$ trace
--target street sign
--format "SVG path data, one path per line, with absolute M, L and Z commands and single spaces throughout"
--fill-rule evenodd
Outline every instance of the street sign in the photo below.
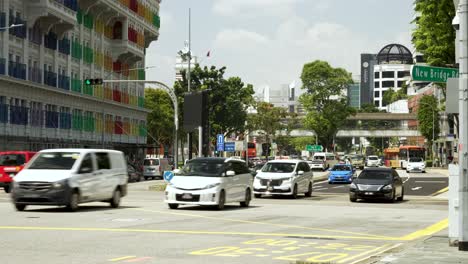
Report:
M 171 171 L 164 171 L 163 176 L 164 180 L 168 182 L 170 182 L 174 176 L 174 173 Z
M 224 151 L 224 135 L 222 134 L 218 134 L 217 137 L 217 151 Z
M 455 68 L 449 68 L 435 67 L 419 65 L 413 65 L 411 72 L 412 79 L 415 81 L 421 81 L 434 82 L 443 83 L 447 82 L 447 78 L 458 78 L 459 74 L 459 70 Z
M 306 148 L 307 151 L 316 152 L 322 152 L 323 150 L 323 146 L 319 145 L 307 145 Z
M 225 142 L 224 145 L 224 151 L 229 152 L 235 152 L 235 142 Z

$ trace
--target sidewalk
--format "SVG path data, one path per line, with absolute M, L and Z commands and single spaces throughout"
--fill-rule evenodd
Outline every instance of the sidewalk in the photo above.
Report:
M 440 264 L 453 263 L 468 263 L 468 251 L 459 251 L 457 247 L 450 247 L 448 243 L 448 230 L 446 229 L 430 237 L 427 237 L 422 240 L 419 240 L 405 244 L 398 248 L 394 249 L 390 252 L 383 253 L 365 263 L 380 264 L 435 264 L 442 263 Z
M 441 174 L 448 177 L 449 175 L 449 173 L 448 168 L 434 168 L 428 167 L 427 169 L 426 167 L 426 172 L 429 173 L 436 173 Z

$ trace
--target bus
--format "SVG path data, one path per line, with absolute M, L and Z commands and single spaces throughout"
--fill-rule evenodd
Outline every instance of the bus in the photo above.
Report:
M 388 148 L 384 149 L 384 161 L 385 166 L 393 168 L 399 167 L 400 166 L 399 155 L 399 148 L 397 147 L 391 147 L 393 148 Z
M 426 151 L 424 147 L 416 146 L 400 146 L 399 148 L 399 152 L 400 168 L 405 169 L 406 169 L 409 158 L 416 157 L 423 158 L 421 159 L 425 160 L 425 153 Z
M 252 158 L 257 156 L 256 143 L 252 142 L 248 142 L 247 145 L 247 154 L 249 158 Z M 244 156 L 245 158 L 245 153 Z

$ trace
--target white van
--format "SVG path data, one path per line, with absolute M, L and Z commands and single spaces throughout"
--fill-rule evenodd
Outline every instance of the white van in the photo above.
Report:
M 324 170 L 328 169 L 332 167 L 339 162 L 338 159 L 335 154 L 326 152 L 316 152 L 318 153 L 314 153 L 312 162 L 311 167 L 313 169 L 320 169 Z
M 119 151 L 100 149 L 47 149 L 39 152 L 13 179 L 12 199 L 17 211 L 23 211 L 27 205 L 54 205 L 65 206 L 71 211 L 77 210 L 80 203 L 99 201 L 109 202 L 114 209 L 119 206 L 121 197 L 127 195 L 127 165 L 123 153 Z
M 168 171 L 172 170 L 172 166 L 169 164 L 169 160 L 165 158 L 147 158 L 144 160 L 143 167 L 144 180 L 159 178 L 163 179 L 163 175 L 164 171 Z

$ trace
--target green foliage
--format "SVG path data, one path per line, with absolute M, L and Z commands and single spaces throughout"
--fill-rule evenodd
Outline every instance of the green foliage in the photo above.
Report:
M 406 89 L 402 88 L 397 91 L 396 92 L 394 88 L 391 88 L 384 92 L 383 101 L 383 105 L 387 105 L 397 101 L 399 100 L 406 99 L 408 98 Z
M 266 142 L 270 142 L 271 139 L 276 135 L 277 131 L 281 130 L 286 128 L 286 126 L 280 122 L 289 115 L 284 108 L 278 107 L 274 107 L 272 104 L 264 102 L 258 102 L 255 108 L 257 112 L 256 114 L 249 115 L 248 119 L 249 129 L 252 130 L 258 130 L 266 137 Z
M 211 128 L 211 136 L 214 138 L 216 134 L 221 133 L 228 134 L 237 131 L 243 131 L 245 128 L 245 122 L 247 118 L 247 111 L 248 107 L 252 106 L 254 102 L 253 96 L 254 92 L 253 86 L 249 84 L 245 85 L 239 77 L 224 78 L 226 67 L 217 68 L 214 66 L 201 68 L 197 63 L 191 71 L 191 91 L 199 91 L 209 89 L 209 117 Z M 174 89 L 179 101 L 180 116 L 179 120 L 183 125 L 183 98 L 185 93 L 188 92 L 188 81 L 186 77 L 186 72 L 182 71 L 183 80 L 175 82 Z
M 318 60 L 304 65 L 301 77 L 303 88 L 307 91 L 300 97 L 300 101 L 308 112 L 303 122 L 305 127 L 314 131 L 318 135 L 319 143 L 330 148 L 334 137 L 339 128 L 344 125 L 348 116 L 355 113 L 354 108 L 348 106 L 347 98 L 342 95 L 342 91 L 346 89 L 353 81 L 349 72 L 341 68 L 334 68 L 330 66 L 328 62 Z
M 173 142 L 174 134 L 174 111 L 172 102 L 168 94 L 164 90 L 149 88 L 145 88 L 145 105 L 147 109 L 151 110 L 147 117 L 148 123 L 148 132 L 153 136 L 148 138 L 148 142 L 151 144 L 155 143 L 158 144 L 169 145 Z M 154 142 L 155 139 L 158 142 Z
M 417 116 L 419 123 L 419 129 L 422 135 L 432 144 L 432 138 L 437 139 L 438 135 L 440 131 L 439 122 L 439 118 L 438 109 L 437 104 L 438 106 L 437 98 L 431 95 L 424 95 L 419 101 L 419 106 Z
M 306 146 L 309 145 L 314 145 L 315 143 L 315 137 L 313 136 L 306 136 L 302 137 L 299 137 L 291 138 L 290 144 L 294 147 L 294 149 L 298 151 L 306 150 Z
M 455 31 L 452 26 L 452 21 L 455 15 L 455 12 L 453 0 L 415 0 L 415 11 L 420 13 L 420 17 L 415 19 L 413 22 L 416 26 L 412 34 L 413 38 L 412 41 L 417 51 L 421 52 L 429 64 L 435 66 L 440 66 L 455 65 Z

